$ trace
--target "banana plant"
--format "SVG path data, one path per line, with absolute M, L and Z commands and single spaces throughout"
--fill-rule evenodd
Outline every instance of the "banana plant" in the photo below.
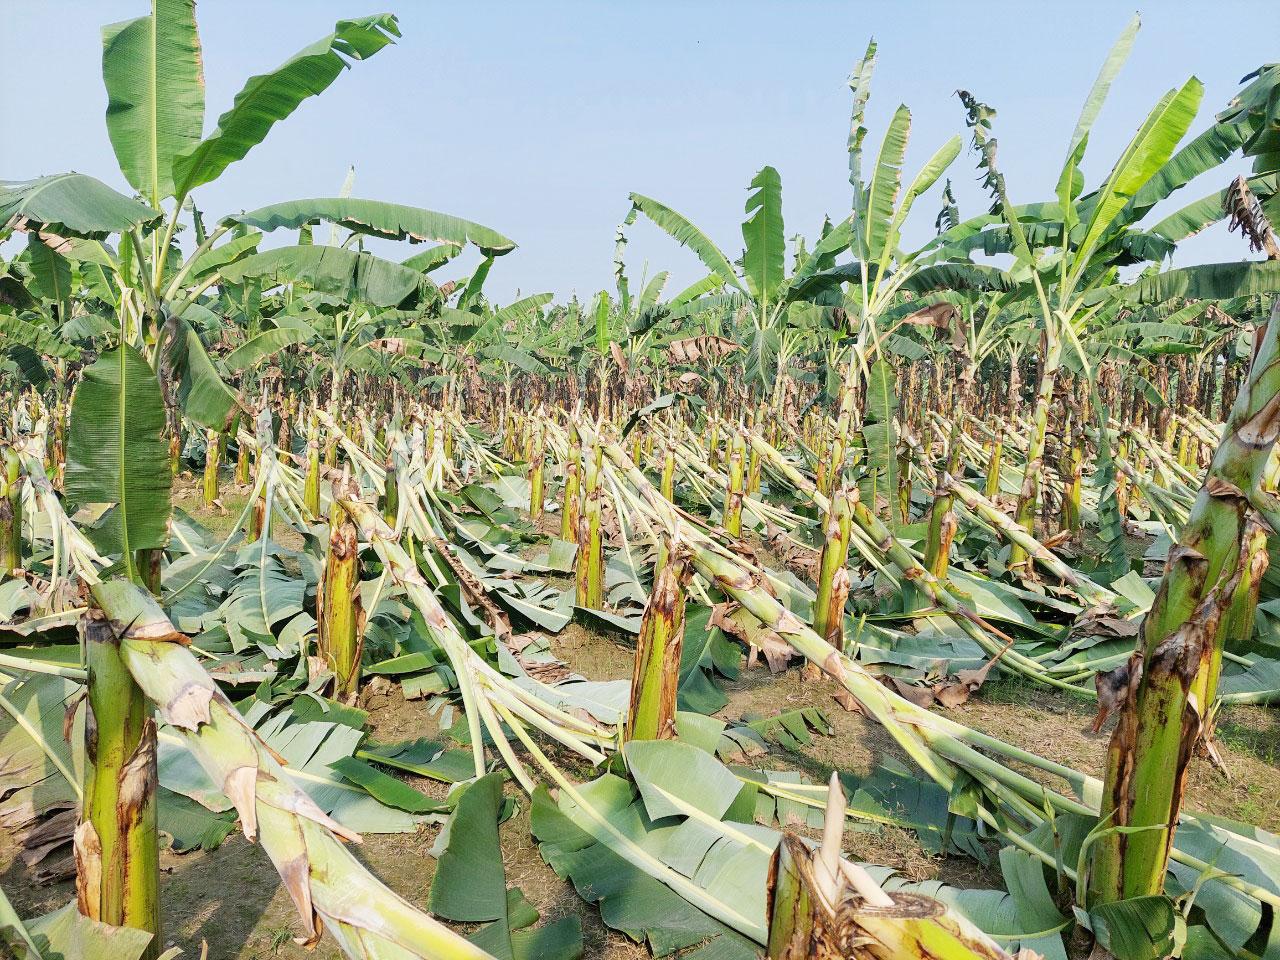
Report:
M 630 194 L 632 205 L 622 227 L 632 225 L 641 213 L 683 246 L 690 248 L 709 271 L 709 277 L 696 286 L 709 290 L 689 302 L 689 312 L 715 310 L 742 315 L 741 334 L 748 359 L 750 378 L 773 392 L 775 407 L 780 400 L 787 360 L 792 353 L 786 335 L 791 306 L 806 298 L 807 284 L 818 272 L 834 264 L 834 254 L 849 243 L 849 228 L 830 228 L 787 276 L 785 228 L 782 212 L 782 187 L 780 174 L 773 166 L 765 166 L 751 180 L 746 208 L 747 218 L 742 224 L 743 252 L 740 260 L 733 264 L 711 238 L 676 211 L 658 201 L 638 193 Z
M 332 34 L 308 46 L 275 70 L 250 78 L 212 132 L 205 134 L 202 54 L 192 0 L 156 0 L 148 15 L 106 27 L 103 34 L 103 76 L 108 95 L 107 128 L 123 177 L 141 199 L 127 197 L 92 177 L 70 172 L 0 185 L 0 218 L 72 263 L 96 267 L 115 306 L 116 327 L 111 345 L 84 372 L 72 405 L 65 490 L 69 500 L 108 506 L 97 532 L 100 548 L 117 555 L 128 579 L 158 590 L 162 552 L 169 534 L 171 472 L 164 435 L 175 432 L 176 406 L 203 426 L 226 431 L 240 411 L 239 397 L 223 383 L 190 319 L 203 310 L 200 297 L 222 280 L 224 270 L 256 249 L 258 234 L 249 233 L 216 247 L 217 241 L 249 220 L 229 219 L 207 235 L 191 195 L 243 158 L 305 100 L 325 90 L 351 63 L 374 55 L 398 37 L 397 19 L 388 13 L 338 22 Z M 151 902 L 156 868 L 155 833 L 142 818 L 100 838 L 95 854 L 99 863 L 135 862 L 135 871 L 120 880 L 125 889 L 102 901 L 100 919 L 118 925 L 131 921 L 158 933 L 158 911 Z M 347 205 L 312 203 L 304 219 L 361 217 L 365 229 L 442 240 L 471 235 L 473 224 L 425 216 L 406 225 L 403 208 L 352 209 Z M 155 780 L 125 763 L 131 756 L 154 771 L 154 727 L 142 730 L 127 756 L 105 750 L 91 775 L 103 809 L 134 807 L 120 791 Z M 90 701 L 95 699 L 95 678 L 106 684 L 97 693 L 127 717 L 144 710 L 138 691 L 111 684 L 112 670 L 90 671 Z M 174 242 L 187 209 L 197 244 L 188 255 Z M 269 208 L 264 218 L 288 219 L 298 208 Z M 509 249 L 509 240 L 484 234 L 484 242 Z M 375 269 L 370 281 L 383 290 L 390 281 Z M 56 260 L 54 276 L 66 276 L 66 268 Z
M 223 366 L 230 374 L 251 370 L 269 360 L 275 361 L 284 353 L 301 352 L 320 362 L 311 368 L 312 375 L 327 376 L 329 383 L 329 405 L 332 410 L 340 410 L 343 402 L 342 390 L 350 372 L 369 368 L 375 361 L 375 353 L 401 329 L 365 303 L 343 304 L 331 312 L 308 310 L 278 314 L 270 320 L 274 325 L 242 343 L 224 359 Z
M 1030 532 L 1038 503 L 1048 415 L 1058 375 L 1068 355 L 1074 356 L 1087 373 L 1091 368 L 1083 344 L 1109 299 L 1102 291 L 1116 285 L 1119 267 L 1166 258 L 1180 241 L 1222 218 L 1223 190 L 1192 203 L 1154 223 L 1147 222 L 1152 209 L 1196 177 L 1218 166 L 1247 140 L 1257 119 L 1250 115 L 1224 117 L 1179 148 L 1198 111 L 1204 86 L 1194 77 L 1161 96 L 1098 188 L 1086 193 L 1080 166 L 1093 125 L 1131 49 L 1140 25 L 1135 16 L 1110 51 L 1086 99 L 1070 139 L 1053 202 L 1014 206 L 997 163 L 997 142 L 991 134 L 994 111 L 965 91 L 959 92 L 994 204 L 992 214 L 956 225 L 940 235 L 939 259 L 975 253 L 1014 255 L 1013 275 L 1025 288 L 1025 297 L 1038 306 L 1040 377 L 1035 390 L 1031 435 L 1016 520 Z M 1015 548 L 1014 563 L 1026 558 Z
M 1161 893 L 1181 811 L 1187 765 L 1204 737 L 1212 733 L 1224 647 L 1230 634 L 1247 632 L 1253 622 L 1261 578 L 1267 567 L 1267 538 L 1280 520 L 1274 497 L 1264 491 L 1264 480 L 1277 438 L 1276 411 L 1280 403 L 1280 304 L 1273 304 L 1270 318 L 1255 331 L 1248 374 L 1235 401 L 1201 488 L 1168 558 L 1159 591 L 1144 620 L 1134 653 L 1122 669 L 1127 679 L 1120 720 L 1108 746 L 1106 776 L 1088 884 L 1089 897 L 1100 904 Z M 1280 71 L 1264 70 L 1246 92 L 1243 103 L 1225 115 L 1230 122 L 1260 122 L 1260 129 L 1244 141 L 1244 154 L 1255 157 L 1255 170 L 1274 171 L 1278 168 L 1274 127 Z M 1237 274 L 1246 279 L 1280 263 L 1280 250 L 1263 206 L 1239 180 L 1226 193 L 1224 206 L 1254 249 L 1267 251 L 1266 263 L 1244 262 Z M 1133 285 L 1136 299 L 1158 295 L 1166 288 L 1150 281 Z M 1265 111 L 1252 112 L 1259 84 L 1269 85 Z M 1214 271 L 1201 268 L 1186 281 L 1192 287 Z

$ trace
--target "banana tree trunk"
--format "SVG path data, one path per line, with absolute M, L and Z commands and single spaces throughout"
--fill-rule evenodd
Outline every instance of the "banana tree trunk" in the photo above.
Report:
M 359 687 L 365 615 L 361 603 L 359 569 L 358 535 L 356 526 L 335 495 L 330 517 L 330 539 L 318 591 L 317 652 L 334 675 L 334 698 L 344 702 L 355 698 Z
M 753 496 L 760 491 L 761 469 L 761 464 L 757 453 L 753 450 L 747 450 L 746 455 L 747 460 L 746 479 L 746 493 Z
M 722 519 L 722 525 L 727 533 L 734 538 L 742 537 L 742 513 L 745 490 L 744 459 L 745 446 L 742 436 L 736 432 L 731 439 L 728 462 L 727 487 Z
M 394 453 L 388 450 L 384 463 L 384 490 L 382 498 L 382 515 L 388 524 L 394 527 L 399 513 L 399 501 L 398 472 Z
M 831 442 L 829 460 L 818 465 L 822 468 L 818 474 L 818 490 L 825 495 L 830 495 L 838 480 L 842 479 L 844 463 L 850 432 L 853 426 L 853 410 L 856 398 L 856 388 L 852 365 L 841 389 L 838 418 L 834 436 Z
M 218 479 L 220 446 L 218 433 L 210 428 L 206 436 L 206 450 L 205 465 L 203 477 L 203 503 L 206 508 L 213 506 L 217 503 L 219 498 Z
M 668 559 L 659 571 L 645 608 L 636 649 L 629 710 L 624 730 L 624 741 L 675 738 L 675 719 L 684 626 L 685 586 L 692 572 L 687 557 L 678 545 L 668 549 Z
M 307 446 L 307 466 L 304 481 L 303 499 L 305 508 L 312 519 L 320 519 L 320 447 L 316 434 L 316 429 L 313 424 Z
M 991 940 L 939 902 L 921 895 L 902 892 L 873 901 L 853 888 L 847 876 L 858 867 L 841 860 L 833 877 L 827 871 L 820 855 L 790 831 L 783 836 L 771 865 L 768 904 L 770 924 L 767 948 L 768 960 L 844 960 L 851 957 L 885 960 L 1009 960 L 1009 955 Z
M 245 543 L 251 543 L 255 542 L 264 535 L 269 535 L 267 528 L 268 523 L 266 493 L 265 487 L 255 499 L 249 516 L 245 533 Z
M 1000 474 L 1003 457 L 1003 439 L 997 439 L 991 444 L 989 458 L 984 483 L 984 497 L 994 500 L 1000 490 Z
M 580 448 L 576 443 L 571 447 L 569 458 L 565 464 L 560 539 L 577 542 L 580 508 Z
M 675 452 L 671 446 L 667 445 L 664 452 L 663 467 L 660 480 L 660 491 L 663 497 L 670 502 L 674 502 Z
M 1028 534 L 1034 535 L 1034 523 L 1041 490 L 1049 411 L 1053 397 L 1062 349 L 1059 339 L 1046 330 L 1041 339 L 1043 361 L 1032 420 L 1032 434 L 1028 447 L 1021 488 L 1014 519 Z M 1021 545 L 1012 543 L 1009 566 L 1026 565 L 1029 557 Z
M 602 493 L 600 486 L 601 452 L 599 446 L 593 446 L 584 460 L 583 507 L 578 523 L 578 548 L 576 572 L 577 600 L 579 605 L 591 609 L 602 609 L 604 597 L 603 586 L 603 546 L 601 525 Z
M 827 512 L 824 531 L 825 538 L 819 562 L 819 572 L 813 619 L 813 626 L 816 633 L 837 650 L 844 651 L 844 616 L 850 585 L 847 562 L 852 526 L 853 500 L 857 495 L 857 489 L 836 491 Z
M 105 615 L 95 609 L 84 616 L 82 627 L 88 672 L 85 729 L 85 777 L 81 818 L 74 836 L 77 901 L 80 913 L 100 922 L 144 930 L 154 935 L 146 957 L 156 957 L 160 945 L 159 874 L 156 794 L 157 788 L 156 731 L 149 704 L 120 659 L 119 641 Z
M 1263 534 L 1259 506 L 1273 527 L 1277 512 L 1261 498 L 1262 480 L 1280 429 L 1280 304 L 1258 336 L 1253 360 L 1191 513 L 1169 555 L 1159 591 L 1143 623 L 1138 647 L 1128 665 L 1127 695 L 1110 743 L 1101 814 L 1106 829 L 1094 845 L 1089 894 L 1096 903 L 1161 892 L 1181 802 L 1187 765 L 1199 740 L 1216 693 L 1216 672 L 1224 639 L 1223 620 L 1232 605 L 1231 622 L 1251 623 L 1256 584 L 1265 565 L 1257 561 Z
M 242 443 L 238 445 L 236 465 L 234 476 L 234 481 L 237 486 L 243 487 L 249 485 L 251 463 L 250 452 L 247 444 Z
M 327 933 L 347 957 L 482 960 L 491 955 L 414 907 L 377 880 L 347 848 L 344 842 L 359 844 L 362 838 L 330 818 L 297 786 L 288 771 L 205 672 L 154 601 L 126 583 L 116 581 L 95 585 L 94 596 L 120 634 L 119 649 L 123 664 L 212 781 L 223 786 L 238 812 L 247 839 L 257 842 L 275 866 L 300 916 L 303 946 L 313 947 Z
M 50 481 L 56 488 L 61 489 L 65 470 L 65 446 L 66 412 L 59 400 L 52 412 L 52 425 L 50 458 L 51 462 Z
M 958 416 L 953 422 L 948 444 L 948 458 L 946 464 L 946 473 L 942 476 L 930 510 L 924 561 L 924 566 L 937 579 L 944 580 L 948 574 L 950 550 L 958 526 L 953 507 L 953 497 L 947 488 L 947 480 L 959 471 L 961 462 L 961 438 Z
M 5 447 L 0 465 L 0 532 L 0 582 L 22 568 L 22 533 L 23 513 L 21 493 L 21 467 L 18 455 L 11 447 Z
M 1062 528 L 1074 534 L 1080 531 L 1082 522 L 1082 486 L 1083 450 L 1078 436 L 1066 453 L 1063 472 L 1066 482 L 1066 487 L 1063 493 L 1062 516 Z
M 898 457 L 898 479 L 897 502 L 899 522 L 905 526 L 910 523 L 911 515 L 911 501 L 913 482 L 913 448 L 905 442 Z
M 531 450 L 529 471 L 530 487 L 530 506 L 529 510 L 530 520 L 536 524 L 542 515 L 545 495 L 544 488 L 544 439 L 540 425 L 535 423 L 531 440 Z

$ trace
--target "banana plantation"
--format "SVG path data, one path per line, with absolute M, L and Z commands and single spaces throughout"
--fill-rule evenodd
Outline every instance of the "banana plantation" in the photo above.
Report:
M 256 210 L 208 210 L 201 195 L 296 110 L 372 58 L 395 58 L 396 16 L 347 19 L 273 70 L 253 76 L 210 122 L 193 0 L 154 0 L 150 14 L 102 28 L 106 128 L 120 174 L 110 183 L 51 164 L 37 179 L 0 181 L 0 955 L 31 960 L 302 957 L 420 960 L 573 958 L 1034 960 L 1280 958 L 1280 580 L 1268 568 L 1280 523 L 1280 65 L 1251 65 L 1230 102 L 1209 103 L 1193 76 L 1121 124 L 1123 151 L 1084 162 L 1094 124 L 1140 33 L 1136 18 L 1107 53 L 1077 115 L 1044 119 L 1067 146 L 1050 195 L 1014 205 L 994 91 L 958 91 L 952 136 L 906 163 L 910 108 L 866 120 L 877 56 L 910 56 L 870 43 L 849 74 L 848 204 L 817 224 L 785 222 L 780 172 L 765 164 L 747 184 L 740 239 L 722 247 L 665 197 L 619 196 L 612 287 L 582 298 L 536 293 L 500 303 L 485 287 L 518 245 L 495 226 L 362 194 L 354 173 L 327 198 L 281 198 Z M 650 228 L 704 277 L 684 290 L 628 261 L 628 239 Z M 1223 221 L 1237 252 L 1228 262 L 1171 266 L 1181 243 Z M 964 177 L 980 183 L 982 206 L 961 211 L 951 188 Z

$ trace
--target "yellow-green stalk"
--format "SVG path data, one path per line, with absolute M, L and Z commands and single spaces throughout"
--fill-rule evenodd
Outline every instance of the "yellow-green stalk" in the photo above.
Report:
M 532 429 L 530 461 L 529 459 L 530 501 L 529 515 L 532 522 L 536 523 L 542 517 L 545 494 L 544 487 L 544 473 L 545 461 L 544 438 L 540 422 L 535 422 Z
M 1055 326 L 1042 330 L 1041 345 L 1044 355 L 1032 419 L 1032 432 L 1028 446 L 1021 488 L 1014 519 L 1028 534 L 1034 535 L 1035 515 L 1039 503 L 1049 411 L 1062 355 L 1062 341 Z M 1009 567 L 1025 566 L 1029 559 L 1026 550 L 1016 541 L 1011 544 Z
M 581 445 L 578 439 L 576 429 L 570 427 L 571 441 L 567 459 L 564 465 L 564 477 L 560 539 L 577 543 L 580 509 Z
M 303 503 L 311 519 L 316 520 L 320 519 L 320 446 L 318 438 L 318 424 L 313 418 L 308 428 L 307 455 L 307 462 L 303 493 Z
M 23 508 L 21 493 L 21 466 L 17 451 L 5 445 L 0 462 L 0 581 L 6 579 L 23 566 L 22 545 Z
M 989 455 L 983 490 L 984 496 L 989 499 L 993 499 L 1000 493 L 1000 475 L 1003 457 L 1003 439 L 997 439 L 990 444 Z
M 663 497 L 669 501 L 674 502 L 675 451 L 672 445 L 665 443 L 664 448 L 663 466 L 660 481 L 660 491 Z
M 1116 479 L 1116 507 L 1118 515 L 1123 519 L 1128 515 L 1128 508 L 1130 500 L 1131 481 L 1128 475 L 1122 470 L 1117 472 Z M 1128 439 L 1122 436 L 1118 444 L 1116 458 L 1122 461 L 1128 458 Z
M 234 475 L 234 483 L 238 486 L 243 487 L 248 485 L 250 481 L 251 461 L 249 446 L 244 443 L 239 443 L 238 448 L 236 465 Z
M 669 557 L 659 570 L 645 608 L 636 647 L 629 708 L 623 734 L 624 741 L 675 738 L 675 721 L 684 625 L 685 587 L 692 572 L 687 557 L 678 544 L 667 549 Z
M 203 503 L 206 508 L 215 505 L 219 499 L 219 489 L 218 478 L 220 449 L 219 436 L 217 431 L 209 429 L 206 435 L 206 454 L 203 481 Z
M 266 493 L 264 488 L 255 498 L 245 526 L 245 543 L 255 543 L 264 533 L 267 523 L 267 508 Z
M 49 478 L 56 488 L 61 489 L 65 466 L 65 443 L 66 413 L 61 400 L 58 400 L 52 412 L 51 448 L 50 453 L 51 467 Z
M 330 534 L 327 551 L 317 591 L 317 652 L 334 675 L 334 698 L 343 701 L 353 700 L 358 692 L 360 678 L 365 616 L 362 606 L 360 589 L 358 532 L 355 524 L 340 502 L 340 496 L 355 496 L 354 485 L 340 481 L 341 495 L 336 490 L 330 513 Z
M 903 443 L 898 458 L 898 478 L 897 503 L 899 520 L 904 525 L 910 523 L 911 498 L 913 479 L 913 447 L 908 443 Z
M 330 818 L 294 781 L 291 771 L 283 766 L 186 648 L 186 638 L 176 632 L 156 602 L 125 582 L 115 581 L 93 586 L 95 600 L 103 607 L 118 635 L 121 661 L 211 781 L 219 785 L 237 809 L 241 826 L 249 842 L 259 844 L 278 871 L 301 920 L 300 945 L 313 946 L 327 934 L 351 960 L 483 960 L 491 955 L 416 908 L 382 884 L 347 850 L 346 843 L 360 844 L 363 838 Z
M 747 463 L 745 492 L 749 495 L 753 495 L 759 492 L 761 477 L 761 463 L 757 453 L 754 449 L 746 450 Z
M 582 512 L 578 522 L 578 550 L 576 562 L 577 605 L 591 609 L 602 609 L 604 604 L 603 578 L 603 546 L 601 525 L 602 493 L 600 484 L 601 449 L 595 444 L 584 459 L 584 473 L 582 491 Z
M 816 598 L 813 607 L 813 630 L 835 649 L 844 651 L 844 615 L 850 587 L 847 563 L 852 524 L 853 504 L 857 494 L 856 488 L 844 488 L 834 494 L 826 514 L 824 529 L 825 538 L 820 558 Z
M 830 495 L 837 477 L 842 475 L 850 431 L 852 427 L 856 395 L 855 382 L 852 366 L 841 388 L 839 408 L 834 436 L 831 438 L 829 459 L 824 463 L 820 462 L 823 468 L 818 477 L 818 489 L 825 497 Z M 876 507 L 872 504 L 873 512 Z
M 1103 829 L 1093 848 L 1088 890 L 1093 903 L 1161 893 L 1182 798 L 1187 764 L 1199 741 L 1216 692 L 1216 663 L 1226 638 L 1221 628 L 1233 604 L 1242 607 L 1228 618 L 1238 624 L 1249 607 L 1264 565 L 1258 562 L 1262 524 L 1259 507 L 1273 527 L 1274 513 L 1267 502 L 1254 502 L 1280 431 L 1280 306 L 1275 307 L 1268 323 L 1256 335 L 1254 356 L 1197 499 L 1169 555 L 1159 591 L 1144 620 L 1138 647 L 1128 665 L 1128 694 L 1110 743 L 1101 811 Z
M 1078 433 L 1066 453 L 1064 467 L 1065 486 L 1062 504 L 1062 528 L 1073 533 L 1078 532 L 1081 528 L 1081 512 L 1083 460 L 1083 451 Z
M 742 535 L 742 510 L 745 491 L 744 461 L 745 457 L 745 443 L 740 433 L 735 432 L 730 441 L 730 449 L 727 466 L 728 476 L 722 519 L 722 526 L 729 535 L 736 538 Z
M 958 525 L 953 508 L 953 498 L 947 487 L 948 478 L 959 471 L 962 457 L 962 440 L 958 415 L 953 421 L 948 442 L 948 454 L 945 473 L 939 478 L 940 483 L 934 494 L 934 499 L 930 509 L 924 560 L 924 566 L 936 579 L 945 580 L 948 572 L 950 551 Z
M 388 449 L 384 464 L 384 489 L 381 500 L 382 515 L 388 524 L 394 527 L 399 513 L 399 480 L 396 456 L 392 450 Z
M 159 954 L 160 941 L 156 730 L 147 699 L 126 668 L 120 656 L 119 640 L 105 614 L 93 609 L 81 620 L 82 639 L 88 671 L 85 722 L 85 767 L 81 818 L 74 835 L 77 901 L 80 914 L 104 923 L 144 930 L 154 935 L 146 957 L 154 957 Z

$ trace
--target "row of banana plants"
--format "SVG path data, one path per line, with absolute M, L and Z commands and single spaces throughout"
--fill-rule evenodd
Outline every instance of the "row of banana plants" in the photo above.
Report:
M 875 45 L 854 68 L 849 148 L 852 211 L 787 256 L 778 171 L 766 166 L 751 181 L 738 262 L 673 208 L 637 192 L 617 234 L 616 291 L 557 306 L 543 293 L 497 307 L 482 292 L 492 265 L 516 245 L 497 231 L 447 214 L 352 196 L 285 201 L 207 223 L 194 198 L 306 100 L 394 41 L 393 15 L 346 20 L 275 70 L 251 78 L 206 136 L 200 37 L 190 0 L 157 0 L 151 14 L 104 30 L 108 134 L 133 197 L 74 172 L 0 186 L 1 239 L 24 234 L 27 249 L 4 267 L 0 551 L 4 739 L 26 762 L 2 772 L 7 813 L 27 827 L 31 857 L 68 849 L 76 907 L 28 924 L 0 900 L 0 925 L 31 956 L 53 956 L 79 941 L 114 956 L 162 954 L 159 833 L 181 846 L 215 845 L 236 826 L 266 850 L 299 912 L 299 943 L 330 937 L 348 956 L 573 956 L 583 948 L 575 922 L 543 922 L 504 877 L 496 827 L 520 795 L 543 857 L 617 928 L 662 955 L 687 948 L 711 956 L 1002 956 L 1019 949 L 1056 957 L 1088 947 L 1120 957 L 1268 955 L 1280 843 L 1265 831 L 1183 808 L 1186 777 L 1225 702 L 1271 700 L 1280 688 L 1267 544 L 1275 528 L 1276 414 L 1275 67 L 1263 68 L 1205 131 L 1188 139 L 1202 91 L 1194 77 L 1161 98 L 1101 184 L 1087 192 L 1080 166 L 1094 121 L 1137 36 L 1135 19 L 1107 58 L 1079 116 L 1051 202 L 1014 206 L 999 168 L 992 107 L 960 93 L 992 210 L 962 221 L 946 188 L 936 236 L 915 252 L 901 249 L 909 213 L 960 156 L 956 135 L 903 187 L 910 110 L 898 107 L 866 172 L 863 151 Z M 829 727 L 816 708 L 732 724 L 715 718 L 744 656 L 779 671 L 798 658 L 890 733 L 913 766 L 810 783 L 781 758 Z M 1099 702 L 1098 728 L 1115 713 L 1101 781 L 948 718 L 995 670 Z M 845 820 L 908 827 L 935 850 L 984 858 L 995 841 L 1007 892 L 920 888 L 840 856 Z M 446 820 L 430 902 L 434 917 L 486 926 L 463 936 L 379 883 L 343 844 Z M 641 215 L 694 253 L 708 277 L 666 300 L 664 273 L 631 288 L 623 253 Z M 636 639 L 630 681 L 584 678 L 553 656 L 550 638 L 574 621 Z M 380 682 L 427 701 L 442 738 L 382 744 L 368 734 L 361 694 Z M 1180 241 L 1224 218 L 1267 260 L 1158 271 Z M 244 507 L 230 534 L 214 535 L 174 505 L 174 487 L 198 470 L 204 504 L 222 510 L 229 482 Z M 1152 224 L 1155 206 L 1241 151 L 1255 171 Z M 368 237 L 433 244 L 398 263 L 363 250 Z M 455 281 L 430 276 L 471 247 L 480 263 Z M 1164 572 L 1155 578 L 1127 553 L 1138 533 Z M 439 802 L 395 773 L 454 784 Z M 279 230 L 297 231 L 295 244 L 263 245 Z
M 260 417 L 257 438 L 243 433 L 237 440 L 258 453 L 257 479 L 245 513 L 246 534 L 259 544 L 257 551 L 263 559 L 256 574 L 260 602 L 269 603 L 271 568 L 265 560 L 271 548 L 263 534 L 265 522 L 278 510 L 282 521 L 300 525 L 329 513 L 331 533 L 326 537 L 327 550 L 320 582 L 327 585 L 351 555 L 340 543 L 352 534 L 341 533 L 345 524 L 355 525 L 387 572 L 378 582 L 380 586 L 388 576 L 411 596 L 437 641 L 458 677 L 457 688 L 465 706 L 469 704 L 467 723 L 477 729 L 484 725 L 478 737 L 472 729 L 470 740 L 477 775 L 485 771 L 487 763 L 482 746 L 487 733 L 520 783 L 533 791 L 535 781 L 508 742 L 504 729 L 527 732 L 530 724 L 544 733 L 550 732 L 561 744 L 578 749 L 586 758 L 599 761 L 612 737 L 600 727 L 576 722 L 561 709 L 565 704 L 559 693 L 531 700 L 508 688 L 504 694 L 500 677 L 495 684 L 492 668 L 484 668 L 467 651 L 465 641 L 443 639 L 451 636 L 446 615 L 410 573 L 415 565 L 411 556 L 395 545 L 408 533 L 410 543 L 437 544 L 444 535 L 466 535 L 476 543 L 485 542 L 456 518 L 456 504 L 445 510 L 443 481 L 446 474 L 461 482 L 458 460 L 464 473 L 481 473 L 494 476 L 491 494 L 500 497 L 498 504 L 511 510 L 511 500 L 518 510 L 528 510 L 532 521 L 543 511 L 533 504 L 533 470 L 537 464 L 529 463 L 523 485 L 512 480 L 511 463 L 504 455 L 485 451 L 473 432 L 456 426 L 451 434 L 446 417 L 429 416 L 405 438 L 391 422 L 381 440 L 372 435 L 367 449 L 340 431 L 333 420 L 317 413 L 336 453 L 341 449 L 346 477 L 329 476 L 326 483 L 334 492 L 325 498 L 342 509 L 335 514 L 333 505 L 326 512 L 320 502 L 307 503 L 312 491 L 319 491 L 320 440 L 316 438 L 308 447 L 307 457 L 297 457 L 298 470 L 289 467 L 290 454 L 274 449 L 270 417 Z M 503 440 L 504 452 L 531 461 L 535 439 L 542 439 L 552 449 L 552 459 L 563 460 L 559 474 L 567 480 L 580 473 L 587 478 L 584 485 L 577 488 L 579 531 L 587 534 L 576 543 L 579 584 L 601 577 L 606 569 L 600 551 L 605 540 L 625 540 L 628 528 L 639 545 L 648 533 L 663 555 L 661 583 L 655 582 L 645 610 L 649 623 L 641 619 L 636 671 L 630 710 L 625 713 L 647 731 L 675 730 L 678 718 L 671 714 L 672 692 L 657 690 L 645 678 L 670 679 L 671 671 L 651 666 L 672 656 L 669 640 L 674 632 L 669 624 L 682 600 L 682 581 L 686 581 L 690 560 L 683 540 L 711 539 L 709 531 L 732 542 L 741 538 L 721 524 L 718 531 L 711 521 L 686 531 L 659 510 L 646 517 L 634 513 L 639 502 L 654 504 L 666 499 L 653 497 L 654 489 L 619 445 L 605 444 L 599 457 L 589 452 L 598 445 L 597 427 L 583 422 L 571 433 L 557 431 L 540 422 L 531 420 L 527 429 Z M 742 435 L 728 438 L 726 460 L 739 459 L 739 470 L 727 470 L 724 505 L 726 513 L 734 502 L 744 512 L 752 511 L 785 522 L 784 511 L 776 506 L 772 514 L 764 503 L 732 488 L 736 484 L 744 484 L 752 471 L 740 465 L 748 439 L 752 450 L 760 453 L 760 469 L 771 469 L 798 490 L 807 490 L 815 504 L 830 507 L 831 501 L 818 491 L 816 480 L 810 480 L 763 439 L 744 431 Z M 937 576 L 926 574 L 904 545 L 864 506 L 860 511 L 854 488 L 835 500 L 851 504 L 863 535 L 860 540 L 881 569 L 897 564 L 899 572 L 935 591 L 937 597 L 950 596 Z M 353 623 L 348 603 L 332 601 L 330 591 L 317 585 L 316 615 L 319 620 L 315 633 L 317 647 L 333 666 L 333 676 L 343 676 L 345 667 L 335 661 L 344 656 L 330 645 L 326 651 L 322 646 L 342 624 Z M 765 594 L 778 590 L 772 583 L 783 578 L 740 566 L 715 567 L 721 558 L 703 556 L 699 571 L 720 590 L 733 581 L 740 587 L 762 581 L 771 585 Z M 612 511 L 623 519 L 614 535 L 600 535 L 601 514 L 605 513 L 602 490 L 613 491 Z M 475 509 L 491 521 L 499 516 L 499 507 L 474 489 L 468 494 Z M 776 606 L 742 604 L 747 612 L 763 624 L 786 614 Z M 358 494 L 343 501 L 342 493 L 362 487 L 379 500 L 381 515 L 374 506 L 361 507 Z M 980 616 L 966 616 L 962 605 L 953 605 L 956 621 L 981 630 L 990 629 Z M 809 657 L 829 647 L 807 648 L 773 624 L 774 641 L 780 637 Z M 186 571 L 174 591 L 186 590 L 208 572 L 210 560 L 200 559 L 204 571 L 195 579 Z M 633 493 L 628 496 L 623 485 L 610 477 L 608 462 L 625 471 Z M 666 471 L 671 459 L 663 456 L 659 483 L 675 487 L 675 470 Z M 651 437 L 642 437 L 630 445 L 643 453 L 650 440 L 655 446 L 663 441 L 656 429 Z M 92 557 L 85 559 L 79 550 L 71 549 L 78 559 L 73 568 L 79 571 L 92 570 Z M 471 582 L 469 595 L 479 604 L 485 590 Z M 583 608 L 592 606 L 591 587 L 577 597 Z M 631 572 L 654 564 L 631 557 Z M 532 608 L 514 605 L 510 611 L 517 616 L 529 615 Z M 40 478 L 43 468 L 31 457 L 30 474 Z M 359 642 L 341 647 L 347 657 L 362 646 Z M 575 505 L 567 499 L 560 506 L 567 518 Z M 431 433 L 431 457 L 424 453 L 426 434 Z M 667 536 L 653 536 L 655 526 L 665 525 Z M 274 613 L 263 624 L 268 629 L 280 620 Z M 446 456 L 446 442 L 452 436 L 455 453 Z M 447 546 L 437 555 L 441 564 L 452 549 Z M 494 636 L 503 636 L 498 620 L 494 621 Z M 208 552 L 219 555 L 227 546 L 219 545 Z M 841 539 L 829 532 L 840 525 L 827 529 L 828 541 Z M 261 515 L 254 521 L 258 503 L 265 505 Z M 608 606 L 616 610 L 619 605 L 612 596 Z M 830 661 L 829 654 L 816 657 L 818 662 Z M 802 583 L 796 591 L 797 598 L 805 595 Z M 596 524 L 596 535 L 591 537 L 592 516 Z M 351 677 L 351 667 L 347 663 L 344 675 Z M 335 684 L 332 693 L 346 694 Z M 508 554 L 501 564 L 515 562 Z M 851 532 L 842 535 L 846 543 L 852 536 Z M 734 635 L 751 637 L 749 630 Z M 353 486 L 352 473 L 361 479 Z M 593 492 L 598 505 L 590 506 Z M 459 577 L 461 587 L 469 578 Z M 767 651 L 768 638 L 761 638 Z M 294 623 L 292 634 L 301 629 Z M 834 569 L 846 569 L 841 562 Z M 379 604 L 376 592 L 373 607 Z M 536 759 L 541 754 L 529 750 Z

